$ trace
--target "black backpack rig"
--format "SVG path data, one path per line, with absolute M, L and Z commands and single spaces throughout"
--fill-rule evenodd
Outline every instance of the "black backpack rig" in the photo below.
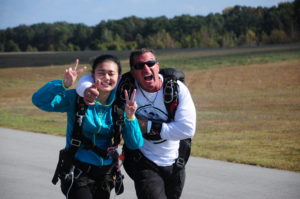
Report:
M 159 73 L 164 77 L 163 89 L 164 97 L 164 103 L 166 107 L 168 114 L 168 122 L 173 121 L 175 116 L 176 110 L 179 104 L 178 95 L 178 80 L 184 83 L 185 76 L 183 72 L 177 69 L 173 68 L 162 68 Z M 126 72 L 128 73 L 123 74 L 118 86 L 113 111 L 113 117 L 115 122 L 115 131 L 120 131 L 122 127 L 122 123 L 124 120 L 124 114 L 126 102 L 124 94 L 124 90 L 128 90 L 128 95 L 130 96 L 132 92 L 135 88 L 135 81 L 130 72 Z M 191 150 L 191 138 L 187 138 L 189 139 L 180 140 L 179 155 L 175 163 L 178 168 L 183 168 L 187 162 L 189 158 Z M 131 151 L 130 154 L 134 156 L 141 154 L 139 150 L 130 150 L 125 146 L 122 147 L 127 151 Z M 126 159 L 126 152 L 125 157 Z

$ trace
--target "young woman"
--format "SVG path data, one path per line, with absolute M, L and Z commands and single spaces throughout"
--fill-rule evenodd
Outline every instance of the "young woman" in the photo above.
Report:
M 115 98 L 115 88 L 121 75 L 121 65 L 119 60 L 115 57 L 111 55 L 102 55 L 96 58 L 92 66 L 92 74 L 94 81 L 94 87 L 97 88 L 98 94 L 94 104 L 87 106 L 82 124 L 81 134 L 86 138 L 95 146 L 105 151 L 112 146 L 113 130 L 112 105 Z M 73 166 L 73 172 L 75 177 L 70 180 L 65 176 L 60 176 L 62 192 L 69 198 L 84 199 L 101 198 L 105 199 L 110 197 L 110 193 L 114 185 L 113 180 L 114 169 L 112 157 L 102 157 L 92 150 L 81 144 L 74 157 Z M 76 64 L 65 71 L 64 76 L 64 80 L 55 80 L 49 82 L 33 94 L 32 99 L 33 104 L 44 111 L 51 112 L 67 112 L 66 144 L 66 150 L 70 147 L 73 133 L 76 114 L 77 95 L 75 89 L 69 89 L 83 69 L 77 70 L 79 60 L 76 60 Z M 140 148 L 143 144 L 143 137 L 137 120 L 135 117 L 135 113 L 137 106 L 134 100 L 135 96 L 135 91 L 129 100 L 127 93 L 125 91 L 126 101 L 126 106 L 122 134 L 124 141 L 129 148 L 134 149 Z

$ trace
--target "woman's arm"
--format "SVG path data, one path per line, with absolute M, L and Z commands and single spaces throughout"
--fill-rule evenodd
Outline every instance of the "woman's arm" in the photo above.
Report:
M 69 91 L 64 91 L 69 87 L 71 87 L 76 80 L 79 74 L 85 71 L 86 67 L 77 70 L 78 65 L 80 60 L 76 59 L 76 61 L 74 65 L 65 70 L 64 75 L 64 80 L 57 80 L 51 81 L 49 82 L 33 94 L 32 99 L 32 103 L 39 108 L 45 111 L 52 112 L 66 112 L 70 106 L 70 101 L 69 103 L 68 96 L 70 95 L 74 95 L 75 92 Z
M 62 82 L 64 82 L 61 80 L 54 80 L 49 82 L 42 87 L 33 94 L 32 99 L 32 103 L 40 109 L 49 112 L 65 112 L 69 110 L 70 106 L 70 101 L 67 99 L 70 97 L 68 97 L 71 93 L 71 91 L 67 92 Z M 75 91 L 74 94 L 76 94 Z
M 137 109 L 137 105 L 135 101 L 134 101 L 136 93 L 136 90 L 134 89 L 131 95 L 130 100 L 129 98 L 127 90 L 123 91 L 125 92 L 126 105 L 125 110 L 126 113 L 125 118 L 125 128 L 123 132 L 123 136 L 125 143 L 127 147 L 134 150 L 139 148 L 143 145 L 144 141 L 140 127 L 138 121 L 135 116 L 135 113 Z
M 123 134 L 123 138 L 125 143 L 128 148 L 134 150 L 140 148 L 144 143 L 144 139 L 142 135 L 142 133 L 139 126 L 138 120 L 136 118 L 132 120 L 125 119 L 124 124 L 125 122 L 125 127 L 124 127 L 122 132 Z

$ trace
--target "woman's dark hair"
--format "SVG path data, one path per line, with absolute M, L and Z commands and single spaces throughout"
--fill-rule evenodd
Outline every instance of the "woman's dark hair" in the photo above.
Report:
M 121 71 L 122 72 L 120 60 L 116 57 L 112 55 L 106 54 L 105 55 L 101 55 L 96 58 L 93 62 L 92 69 L 92 73 L 94 73 L 97 66 L 101 63 L 108 61 L 112 61 L 116 63 L 118 67 L 118 71 L 119 75 L 121 75 Z

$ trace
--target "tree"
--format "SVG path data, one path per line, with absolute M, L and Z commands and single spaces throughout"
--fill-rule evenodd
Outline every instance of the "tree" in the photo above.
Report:
M 132 49 L 145 47 L 160 48 L 187 48 L 235 46 L 250 46 L 271 43 L 275 43 L 298 42 L 300 37 L 300 0 L 295 0 L 293 3 L 289 2 L 281 3 L 270 8 L 262 7 L 257 8 L 242 6 L 236 6 L 224 9 L 222 14 L 217 13 L 215 14 L 211 13 L 206 16 L 197 16 L 183 15 L 168 19 L 167 17 L 163 16 L 152 18 L 141 18 L 134 16 L 126 17 L 119 20 L 115 20 L 101 21 L 98 25 L 91 27 L 81 24 L 71 24 L 64 22 L 58 22 L 51 24 L 45 23 L 35 24 L 31 26 L 21 25 L 15 28 L 9 28 L 5 30 L 0 30 L 0 51 L 11 51 L 15 50 L 30 51 L 66 51 L 85 50 L 89 49 L 94 50 L 109 50 L 107 49 L 119 50 Z
M 166 48 L 173 48 L 175 47 L 175 43 L 173 39 L 172 38 L 169 33 L 167 33 L 164 29 L 155 34 L 151 35 L 148 36 L 145 41 L 146 46 L 153 48 L 161 49 Z
M 72 36 L 69 40 L 69 42 L 78 47 L 79 47 L 79 50 L 85 50 L 89 48 L 89 45 L 91 41 L 91 37 L 93 29 L 83 24 L 76 24 L 74 27 Z
M 225 21 L 225 26 L 224 24 L 225 31 L 232 32 L 234 32 L 238 37 L 241 35 L 245 35 L 249 29 L 255 32 L 257 31 L 261 31 L 261 24 L 260 26 L 263 17 L 261 8 L 253 8 L 249 7 L 235 6 L 236 7 L 224 9 L 223 12 L 224 19 Z
M 13 40 L 9 40 L 6 44 L 5 49 L 5 51 L 10 52 L 16 52 L 20 51 L 20 49 L 18 45 L 19 44 L 16 44 Z

